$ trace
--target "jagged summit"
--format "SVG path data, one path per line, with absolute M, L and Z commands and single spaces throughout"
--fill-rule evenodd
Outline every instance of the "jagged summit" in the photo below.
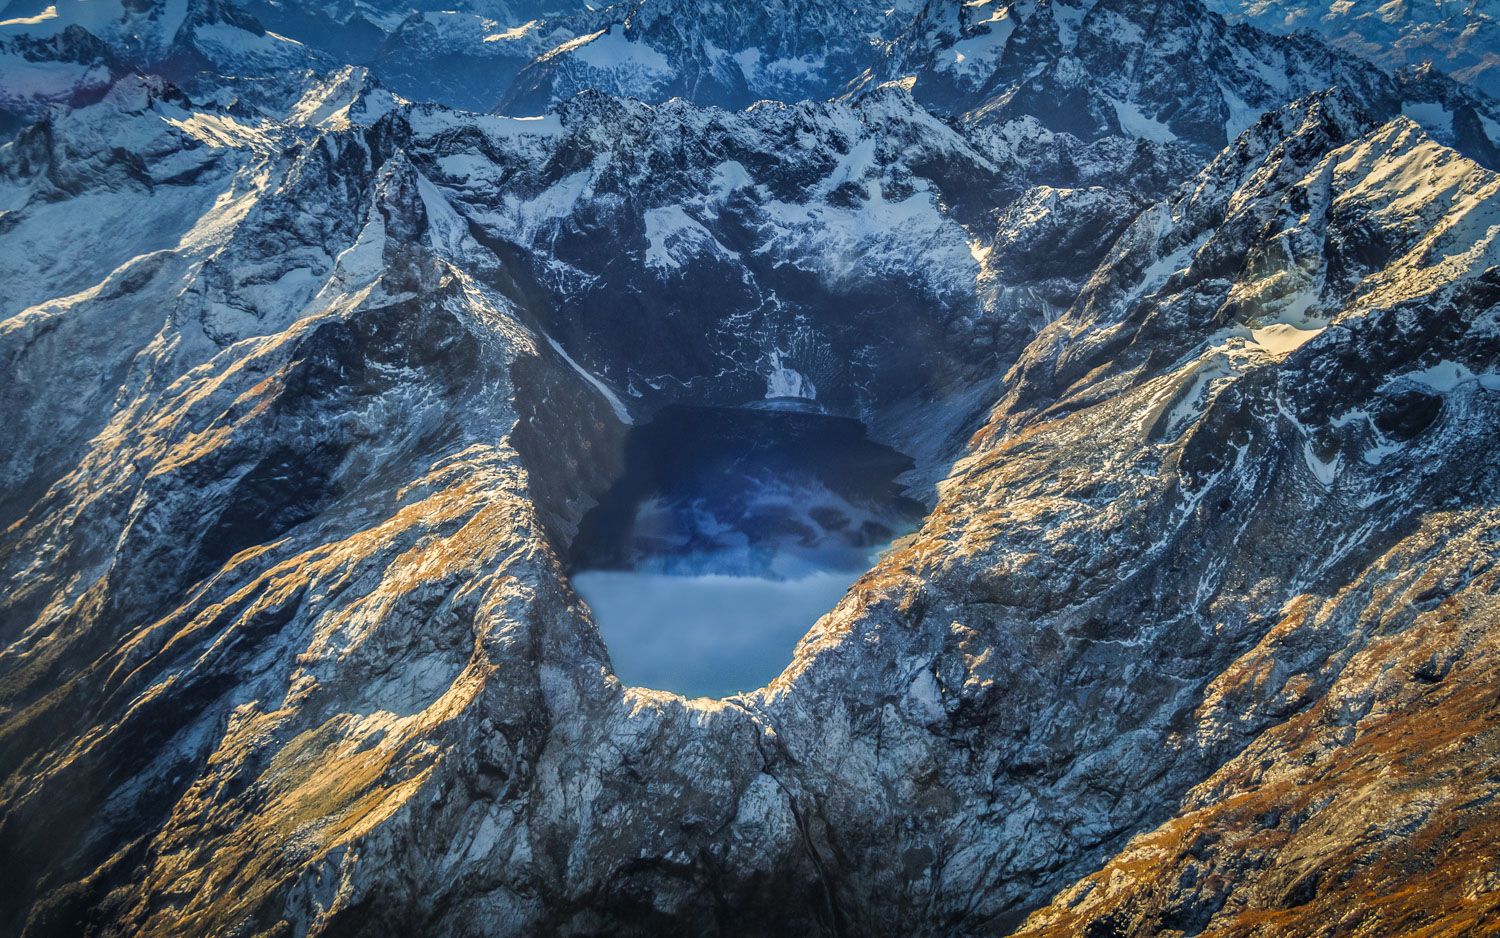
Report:
M 1282 36 L 1227 22 L 1195 0 L 1168 0 L 1150 5 L 1100 0 L 1074 5 L 1046 0 L 968 4 L 937 0 L 864 8 L 805 0 L 778 4 L 634 2 L 595 9 L 565 2 L 533 5 L 481 4 L 449 9 L 350 6 L 348 10 L 293 4 L 236 5 L 229 0 L 197 0 L 185 7 L 108 8 L 76 1 L 54 12 L 0 22 L 0 43 L 8 43 L 13 85 L 27 89 L 8 105 L 17 116 L 94 87 L 120 67 L 78 44 L 54 48 L 65 26 L 91 30 L 129 64 L 189 82 L 202 73 L 236 74 L 238 90 L 258 103 L 296 93 L 279 80 L 290 69 L 327 69 L 340 60 L 367 65 L 399 95 L 472 109 L 535 117 L 583 90 L 596 90 L 658 104 L 674 97 L 737 110 L 761 99 L 825 99 L 894 81 L 905 81 L 928 110 L 968 121 L 1007 123 L 1027 116 L 1088 141 L 1111 135 L 1181 143 L 1205 159 L 1266 111 L 1333 84 L 1349 88 L 1385 117 L 1406 112 L 1443 141 L 1492 166 L 1500 159 L 1500 110 L 1492 100 L 1430 70 L 1392 75 L 1309 34 Z M 296 22 L 295 39 L 264 29 L 255 14 Z M 353 21 L 373 31 L 359 51 L 347 47 Z M 50 63 L 72 63 L 59 73 Z
M 1492 0 L 1407 0 L 1398 4 L 1332 3 L 1292 3 L 1281 0 L 1247 3 L 1236 0 L 1211 0 L 1209 5 L 1232 21 L 1246 21 L 1272 32 L 1315 31 L 1342 48 L 1368 58 L 1389 70 L 1435 62 L 1443 71 L 1493 97 L 1500 95 L 1500 5 Z
M 255 18 L 228 0 L 186 0 L 179 2 L 122 3 L 117 0 L 63 0 L 30 17 L 14 17 L 0 24 L 0 125 L 22 125 L 54 104 L 78 104 L 93 100 L 115 81 L 133 72 L 160 75 L 198 91 L 235 85 L 234 77 L 261 83 L 272 77 L 330 69 L 337 61 L 301 43 L 265 30 Z

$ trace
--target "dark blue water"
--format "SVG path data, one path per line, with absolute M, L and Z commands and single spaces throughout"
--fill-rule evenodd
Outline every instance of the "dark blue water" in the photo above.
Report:
M 913 466 L 910 459 L 869 439 L 858 421 L 815 414 L 742 409 L 671 407 L 627 435 L 624 473 L 581 524 L 571 550 L 574 587 L 590 605 L 622 682 L 695 696 L 721 696 L 762 687 L 784 669 L 798 640 L 895 537 L 913 530 L 924 512 L 920 503 L 902 496 L 894 478 Z

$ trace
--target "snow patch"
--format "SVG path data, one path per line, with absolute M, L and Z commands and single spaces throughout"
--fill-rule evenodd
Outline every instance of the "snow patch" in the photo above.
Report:
M 385 270 L 386 229 L 383 216 L 377 211 L 371 211 L 368 222 L 353 245 L 339 254 L 336 260 L 336 266 L 343 274 L 342 287 L 347 290 L 355 286 L 374 282 Z
M 425 208 L 429 224 L 428 238 L 433 247 L 441 254 L 452 256 L 461 253 L 468 235 L 468 225 L 436 187 L 421 173 L 416 174 L 416 183 Z
M 602 395 L 620 421 L 627 426 L 633 424 L 633 420 L 625 406 L 615 393 L 598 378 L 590 373 L 574 360 L 554 338 L 547 336 L 547 341 L 556 352 L 582 377 Z
M 940 688 L 930 669 L 923 668 L 916 676 L 908 687 L 907 700 L 911 711 L 930 722 L 934 722 L 943 719 L 945 715 Z
M 539 20 L 534 19 L 526 23 L 500 32 L 489 34 L 484 37 L 484 42 L 513 41 L 524 37 L 529 33 L 535 30 L 540 24 Z
M 1143 270 L 1138 282 L 1138 286 L 1134 292 L 1136 296 L 1148 295 L 1158 289 L 1172 276 L 1190 269 L 1193 258 L 1206 240 L 1206 235 L 1199 238 L 1158 259 Z
M 614 24 L 609 30 L 594 34 L 570 50 L 576 59 L 589 67 L 603 71 L 619 72 L 654 79 L 670 77 L 674 72 L 667 57 L 644 43 L 632 41 L 625 36 L 623 27 Z
M 1015 21 L 1010 19 L 1008 8 L 995 14 L 991 19 L 983 21 L 987 31 L 956 42 L 943 52 L 937 64 L 938 70 L 952 73 L 972 89 L 984 82 L 994 72 L 1010 38 L 1016 27 Z
M 511 193 L 504 195 L 505 222 L 513 234 L 513 240 L 523 244 L 530 243 L 538 232 L 546 223 L 571 215 L 580 199 L 591 190 L 592 169 L 582 169 L 558 181 L 529 200 L 523 200 Z
M 752 47 L 729 56 L 739 68 L 747 83 L 753 87 L 764 85 L 780 85 L 802 81 L 818 75 L 826 65 L 825 57 L 812 55 L 763 61 L 764 57 L 759 48 Z
M 1217 388 L 1221 387 L 1226 380 L 1235 377 L 1237 372 L 1230 358 L 1225 355 L 1214 355 L 1193 370 L 1188 386 L 1181 392 L 1179 401 L 1167 415 L 1165 433 L 1167 439 L 1174 439 L 1188 423 L 1198 417 L 1205 411 Z
M 1331 488 L 1337 476 L 1342 460 L 1342 455 L 1335 455 L 1331 461 L 1326 462 L 1322 460 L 1314 453 L 1311 441 L 1304 441 L 1303 450 L 1304 460 L 1308 468 L 1320 485 L 1326 489 Z
M 1264 112 L 1260 109 L 1252 107 L 1241 97 L 1227 86 L 1220 84 L 1220 91 L 1229 113 L 1225 123 L 1225 133 L 1227 141 L 1234 141 L 1242 133 L 1254 124 Z
M 1396 376 L 1422 385 L 1437 393 L 1448 393 L 1465 384 L 1476 383 L 1486 391 L 1500 391 L 1500 374 L 1493 372 L 1475 373 L 1463 364 L 1447 360 L 1443 360 L 1429 368 Z
M 1362 455 L 1363 462 L 1371 466 L 1379 466 L 1389 456 L 1399 451 L 1403 448 L 1402 444 L 1388 443 L 1380 443 L 1365 450 Z
M 716 240 L 711 233 L 688 214 L 681 205 L 673 205 L 646 211 L 644 218 L 647 239 L 649 243 L 645 256 L 645 265 L 660 270 L 681 269 L 685 262 L 710 251 L 730 260 L 736 256 Z
M 741 189 L 754 187 L 754 182 L 745 167 L 737 161 L 729 160 L 720 163 L 715 167 L 710 185 L 713 202 L 724 202 L 732 193 Z
M 1255 343 L 1275 357 L 1283 357 L 1310 341 L 1324 331 L 1324 327 L 1303 329 L 1286 323 L 1275 323 L 1265 326 L 1251 328 L 1251 334 Z
M 1177 138 L 1168 125 L 1148 116 L 1134 103 L 1118 100 L 1120 99 L 1109 98 L 1115 109 L 1121 127 L 1129 136 L 1165 143 L 1176 142 Z
M 974 270 L 967 232 L 941 211 L 931 191 L 919 191 L 896 203 L 885 199 L 878 187 L 870 187 L 869 198 L 853 208 L 836 207 L 825 202 L 791 203 L 778 200 L 765 203 L 764 212 L 769 224 L 762 229 L 767 238 L 755 251 L 820 275 L 829 283 L 857 281 L 883 269 L 918 269 L 934 273 L 928 285 L 941 294 L 958 289 L 956 280 L 935 273 L 955 269 Z
M 443 109 L 414 106 L 406 115 L 413 130 L 419 136 L 433 136 L 454 130 L 476 128 L 490 138 L 513 144 L 515 138 L 524 136 L 557 137 L 563 133 L 561 119 L 555 114 L 533 117 L 514 117 L 497 115 L 457 114 Z
M 774 350 L 770 353 L 771 371 L 767 379 L 766 399 L 793 397 L 815 400 L 817 392 L 811 380 L 795 370 L 785 366 L 780 350 Z
M 1060 42 L 1064 50 L 1070 50 L 1074 48 L 1084 18 L 1087 11 L 1084 7 L 1061 3 L 1053 3 L 1052 12 L 1058 27 L 1058 34 Z

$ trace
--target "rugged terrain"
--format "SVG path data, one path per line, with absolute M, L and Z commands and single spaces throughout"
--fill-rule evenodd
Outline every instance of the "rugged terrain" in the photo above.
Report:
M 1433 70 L 1393 74 L 1306 33 L 1288 38 L 1228 24 L 1197 3 L 909 3 L 855 14 L 809 0 L 749 21 L 738 4 L 472 5 L 448 12 L 389 4 L 93 4 L 4 10 L 0 84 L 15 129 L 0 155 L 0 825 L 0 932 L 23 935 L 991 934 L 1460 935 L 1500 928 L 1496 597 L 1500 319 L 1500 133 L 1495 102 Z M 916 459 L 908 489 L 931 513 L 810 630 L 779 679 L 753 694 L 712 701 L 623 686 L 563 564 L 578 521 L 616 476 L 624 431 L 670 403 L 741 404 L 794 388 Z
M 1404 0 L 1398 3 L 1296 2 L 1292 0 L 1214 0 L 1207 5 L 1232 21 L 1248 22 L 1272 32 L 1315 31 L 1341 47 L 1389 68 L 1433 63 L 1452 76 L 1494 96 L 1500 93 L 1500 7 L 1494 0 Z

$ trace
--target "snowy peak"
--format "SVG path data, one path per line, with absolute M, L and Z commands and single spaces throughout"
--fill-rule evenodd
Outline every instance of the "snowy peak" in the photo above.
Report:
M 88 99 L 117 78 L 132 70 L 161 75 L 193 90 L 211 90 L 239 79 L 265 78 L 333 64 L 306 46 L 265 30 L 252 16 L 228 0 L 193 0 L 123 4 L 120 0 L 70 0 L 49 7 L 38 17 L 12 19 L 0 23 L 0 78 L 4 78 L 0 101 L 11 121 L 25 121 L 53 102 Z
M 1382 118 L 1405 112 L 1444 142 L 1491 166 L 1500 160 L 1500 111 L 1489 101 L 1430 71 L 1391 75 L 1308 34 L 1278 37 L 1245 25 L 1230 26 L 1195 0 L 1165 0 L 1148 8 L 1118 0 L 953 3 L 931 0 L 867 9 L 817 1 L 765 5 L 638 2 L 607 7 L 474 5 L 449 10 L 365 8 L 316 14 L 366 23 L 379 34 L 360 55 L 393 92 L 408 98 L 523 116 L 537 116 L 586 89 L 658 104 L 674 97 L 738 110 L 760 99 L 825 99 L 900 82 L 934 113 L 975 123 L 1011 123 L 1031 116 L 1050 129 L 1090 141 L 1117 135 L 1186 147 L 1206 160 L 1264 113 L 1310 92 L 1344 86 Z M 100 83 L 112 66 L 84 48 L 41 52 L 35 43 L 68 23 L 95 30 L 127 62 L 166 74 L 195 94 L 210 92 L 205 76 L 224 75 L 225 95 L 282 111 L 299 95 L 285 77 L 304 70 L 329 71 L 348 52 L 308 25 L 304 44 L 269 31 L 231 0 L 194 0 L 170 11 L 162 4 L 113 16 L 75 4 L 40 22 L 7 21 L 8 34 L 33 44 L 10 59 L 27 112 Z M 49 70 L 65 59 L 72 71 L 43 77 L 38 55 Z
M 268 34 L 255 19 L 227 0 L 183 0 L 179 3 L 160 0 L 126 4 L 118 0 L 63 0 L 38 17 L 9 20 L 0 24 L 3 35 L 40 37 L 59 34 L 73 27 L 84 30 L 112 47 L 122 56 L 142 66 L 150 65 L 188 51 L 201 31 L 204 40 L 225 43 L 237 41 L 252 50 Z
M 1179 368 L 1182 361 L 1213 354 L 1286 356 L 1333 325 L 1350 326 L 1351 318 L 1418 304 L 1444 309 L 1500 262 L 1494 202 L 1500 177 L 1437 142 L 1407 117 L 1375 126 L 1346 92 L 1334 91 L 1306 98 L 1263 118 L 1172 198 L 1146 211 L 1124 232 L 1068 314 L 1038 341 L 1011 379 L 1023 400 L 1046 401 L 1049 395 L 1088 395 L 1142 369 Z
M 890 67 L 916 70 L 915 94 L 932 108 L 982 121 L 1005 121 L 1029 114 L 1054 127 L 1090 139 L 1109 134 L 1178 142 L 1208 157 L 1261 115 L 1301 96 L 1333 86 L 1349 88 L 1367 106 L 1388 117 L 1400 112 L 1405 101 L 1420 115 L 1418 102 L 1463 95 L 1452 82 L 1434 74 L 1431 86 L 1397 82 L 1377 68 L 1306 35 L 1279 37 L 1243 26 L 1230 27 L 1195 0 L 1173 0 L 1148 6 L 1107 0 L 1076 6 L 1041 2 L 1006 6 L 986 22 L 986 41 L 992 44 L 985 66 L 964 50 L 975 38 L 954 39 L 949 19 L 936 18 L 929 29 L 911 32 Z M 1488 162 L 1494 135 L 1455 134 L 1451 117 L 1437 116 L 1428 126 L 1440 138 Z M 1493 122 L 1495 111 L 1471 99 L 1469 103 Z M 954 80 L 960 64 L 967 79 Z
M 292 124 L 324 130 L 341 130 L 353 125 L 369 125 L 406 102 L 386 89 L 365 67 L 347 66 L 325 75 L 310 77 L 301 95 L 284 114 L 284 119 Z
M 1432 62 L 1444 72 L 1494 98 L 1500 97 L 1500 64 L 1494 53 L 1500 46 L 1500 4 L 1470 0 L 1409 0 L 1395 4 L 1331 3 L 1294 3 L 1289 0 L 1211 0 L 1209 6 L 1233 21 L 1248 22 L 1272 32 L 1287 33 L 1304 29 L 1315 31 L 1339 47 L 1365 57 L 1390 70 Z
M 513 88 L 500 100 L 499 110 L 509 113 L 535 113 L 588 87 L 655 102 L 682 95 L 698 103 L 740 108 L 765 97 L 786 100 L 831 97 L 874 62 L 874 49 L 898 36 L 916 10 L 908 0 L 885 7 L 854 7 L 822 1 L 755 4 L 738 2 L 702 4 L 654 0 L 610 7 L 609 17 L 593 20 L 590 30 L 554 47 L 520 73 Z
M 1462 289 L 1492 274 L 1500 261 L 1500 176 L 1436 142 L 1415 121 L 1401 117 L 1331 155 L 1304 185 L 1314 190 L 1326 173 L 1338 204 L 1327 211 L 1375 220 L 1367 224 L 1383 241 L 1373 255 L 1352 236 L 1345 238 L 1328 262 L 1350 281 L 1348 307 L 1354 315 L 1365 309 L 1417 302 L 1438 293 Z M 1383 265 L 1370 264 L 1370 256 L 1389 258 Z
M 82 104 L 101 93 L 113 79 L 127 71 L 127 61 L 115 49 L 77 24 L 70 24 L 57 32 L 48 34 L 0 36 L 0 133 L 8 132 L 56 104 Z

